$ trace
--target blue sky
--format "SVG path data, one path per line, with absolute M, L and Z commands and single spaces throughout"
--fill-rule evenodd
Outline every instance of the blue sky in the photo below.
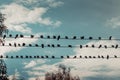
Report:
M 5 14 L 7 19 L 6 19 L 5 23 L 9 30 L 9 34 L 14 34 L 12 35 L 19 34 L 29 35 L 33 34 L 37 36 L 41 34 L 46 35 L 59 35 L 63 36 L 67 35 L 71 37 L 75 35 L 79 37 L 81 36 L 85 36 L 87 37 L 92 36 L 96 38 L 100 36 L 104 38 L 109 38 L 107 37 L 112 36 L 115 38 L 120 38 L 119 36 L 120 32 L 120 1 L 118 0 L 25 0 L 27 1 L 21 0 L 0 0 L 0 11 Z M 23 76 L 28 80 L 34 80 L 35 77 L 43 77 L 45 72 L 53 71 L 57 69 L 55 65 L 64 64 L 71 67 L 72 67 L 72 72 L 77 74 L 83 80 L 119 80 L 120 70 L 119 66 L 120 66 L 119 60 L 112 60 L 114 59 L 108 60 L 61 60 L 42 60 L 26 59 L 22 60 L 20 59 L 16 60 L 6 59 L 5 61 L 8 67 L 8 75 L 10 75 L 10 77 L 15 74 L 18 75 Z M 45 49 L 37 48 L 6 48 L 2 47 L 0 48 L 1 52 L 0 54 L 6 55 L 57 55 L 55 56 L 64 55 L 96 55 L 100 54 L 107 55 L 105 54 L 113 55 L 115 54 L 120 55 L 119 53 L 120 49 L 106 49 L 108 50 L 103 49 L 97 50 L 99 49 L 81 49 L 81 50 L 77 48 L 69 49 L 59 49 L 43 48 Z M 13 43 L 15 42 L 20 43 L 25 42 L 26 44 L 33 43 L 57 44 L 57 43 L 65 45 L 71 44 L 75 45 L 84 44 L 82 45 L 89 44 L 97 44 L 95 45 L 104 44 L 110 45 L 115 44 L 120 44 L 119 41 L 71 41 L 59 40 L 61 41 L 54 40 L 50 40 L 24 39 L 6 39 L 6 44 L 10 43 L 9 42 Z

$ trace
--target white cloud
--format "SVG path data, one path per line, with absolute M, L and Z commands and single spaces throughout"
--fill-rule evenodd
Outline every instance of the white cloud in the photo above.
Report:
M 3 5 L 1 6 L 1 10 L 5 15 L 6 13 L 6 18 L 7 18 L 5 22 L 5 23 L 9 30 L 16 31 L 24 33 L 31 33 L 32 31 L 32 30 L 29 26 L 28 28 L 28 24 L 37 24 L 37 23 L 48 26 L 55 26 L 57 27 L 61 25 L 61 22 L 56 20 L 57 21 L 52 21 L 50 17 L 44 17 L 43 19 L 43 16 L 46 12 L 47 14 L 48 8 L 42 7 L 33 7 L 33 9 L 30 9 L 22 5 L 14 3 L 12 3 L 8 5 Z
M 37 76 L 38 77 L 39 75 L 40 80 L 45 80 L 45 73 L 47 72 L 51 72 L 56 71 L 59 69 L 54 65 L 49 65 L 43 64 L 42 66 L 36 67 L 37 66 L 40 64 L 38 62 L 37 65 L 31 68 L 33 69 L 30 70 L 25 72 L 28 74 L 28 75 L 32 77 L 33 78 L 29 78 L 29 80 L 33 80 L 37 77 L 34 77 Z M 42 72 L 43 71 L 44 71 L 46 72 Z
M 27 71 L 28 75 L 37 76 L 43 76 L 44 74 L 44 72 L 36 71 Z
M 37 60 L 33 61 L 33 60 L 28 63 L 25 63 L 25 67 L 23 68 L 29 68 L 33 67 L 37 65 L 38 64 L 36 63 L 41 64 L 45 63 L 45 60 Z
M 34 80 L 36 77 L 40 77 L 40 80 L 44 80 L 45 74 L 45 72 L 51 72 L 56 71 L 59 69 L 55 66 L 57 65 L 49 65 L 45 64 L 46 62 L 46 60 L 34 60 L 35 65 L 31 67 L 29 64 L 31 64 L 33 63 L 33 60 L 31 61 L 28 63 L 29 62 L 25 63 L 24 62 L 25 67 L 23 68 L 28 69 L 28 68 L 31 70 L 24 71 L 30 76 L 32 77 L 28 79 L 30 80 Z M 28 67 L 27 68 L 28 65 L 30 66 Z
M 81 78 L 82 77 L 86 77 L 98 75 L 101 75 L 114 76 L 114 75 L 119 76 L 120 74 L 119 74 L 120 72 L 116 70 L 119 70 L 120 68 L 117 66 L 120 66 L 119 60 L 117 59 L 113 59 L 115 60 L 111 59 L 107 60 L 107 59 L 82 59 L 78 60 L 80 59 L 70 60 L 71 59 L 67 60 L 62 60 L 64 61 L 60 63 L 67 64 L 67 66 L 70 66 L 74 68 L 72 70 L 74 75 L 75 75 L 79 74 Z M 118 49 L 103 49 L 105 48 L 100 49 L 94 48 L 95 49 L 91 48 L 88 48 L 78 49 L 79 48 L 75 49 L 76 56 L 81 56 L 79 55 L 88 56 L 92 55 L 90 56 L 104 55 L 104 56 L 108 55 L 112 56 L 116 55 L 120 56 L 119 51 L 120 53 L 120 50 Z M 89 42 L 88 45 L 92 45 L 93 44 L 98 45 L 100 44 L 107 45 L 120 44 L 119 42 L 115 41 L 99 41 L 97 42 Z M 103 68 L 103 72 L 102 70 Z M 110 72 L 107 72 L 108 71 Z
M 113 28 L 117 28 L 120 27 L 120 16 L 116 17 L 114 17 L 108 20 L 107 19 L 106 25 Z
M 16 4 L 17 3 L 13 3 L 9 5 L 5 5 L 1 7 L 5 8 L 1 11 L 4 13 L 6 13 L 7 17 L 8 23 L 14 24 L 18 24 L 25 23 L 25 22 L 30 23 L 30 22 L 35 23 L 37 19 L 43 15 L 45 12 L 46 14 L 47 9 L 42 7 L 38 8 L 36 8 L 32 9 L 32 10 L 20 5 Z
M 47 72 L 47 71 L 52 72 L 53 71 L 57 71 L 59 69 L 54 65 L 47 65 L 45 64 L 39 67 L 33 67 L 32 70 L 37 70 L 35 71 L 44 70 Z
M 63 64 L 69 67 L 71 67 L 71 73 L 74 77 L 76 75 L 80 76 L 81 79 L 85 77 L 93 77 L 99 75 L 110 76 L 114 76 L 119 77 L 120 73 L 120 69 L 119 65 L 120 67 L 119 59 L 108 59 L 110 60 L 104 59 L 65 59 L 65 60 L 63 59 L 62 61 L 54 64 L 49 65 L 45 64 L 41 66 L 35 66 L 30 69 L 36 72 L 37 71 L 45 70 L 43 71 L 48 72 L 57 71 L 57 66 L 55 65 Z M 116 55 L 120 56 L 120 52 L 119 54 L 120 50 L 118 49 L 108 49 L 100 48 L 102 49 L 93 48 L 95 49 L 91 48 L 85 48 L 81 49 L 78 48 L 74 49 L 75 55 L 73 55 L 73 56 L 77 55 L 76 56 L 84 55 L 82 56 L 88 56 L 92 55 L 90 56 L 104 55 L 104 56 L 108 55 L 112 56 Z M 115 41 L 93 41 L 86 44 L 90 45 L 93 44 L 98 45 L 100 44 L 107 45 L 120 44 L 119 42 Z M 34 72 L 31 74 L 30 75 L 34 74 Z M 43 77 L 42 74 L 41 77 Z
M 31 62 L 24 67 L 26 68 L 32 68 L 30 67 L 36 66 L 37 63 L 36 62 L 32 60 L 33 61 L 29 61 Z
M 25 33 L 32 33 L 32 29 L 26 26 L 28 25 L 25 24 L 5 24 L 10 27 L 7 28 L 12 31 L 15 31 Z

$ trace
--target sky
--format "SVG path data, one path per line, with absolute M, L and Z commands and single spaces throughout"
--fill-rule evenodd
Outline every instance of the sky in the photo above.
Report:
M 9 34 L 14 34 L 12 35 L 21 34 L 28 36 L 32 34 L 36 36 L 43 35 L 47 35 L 54 36 L 52 35 L 71 36 L 69 37 L 75 36 L 79 36 L 77 37 L 83 36 L 87 37 L 91 36 L 95 38 L 99 37 L 99 36 L 103 38 L 107 38 L 110 36 L 115 39 L 120 38 L 120 0 L 0 0 L 0 12 L 4 13 L 6 18 L 5 22 L 4 23 L 7 27 L 9 31 Z M 82 80 L 119 80 L 120 78 L 120 67 L 120 63 L 119 59 L 111 59 L 107 60 L 103 59 L 94 59 L 90 60 L 84 59 L 73 59 L 75 60 L 67 59 L 69 60 L 63 59 L 53 59 L 55 60 L 49 59 L 5 59 L 8 69 L 7 71 L 10 78 L 14 75 L 23 77 L 27 80 L 35 80 L 36 77 L 40 77 L 43 80 L 45 72 L 56 71 L 59 64 L 63 64 L 67 66 L 67 67 L 71 67 L 71 73 L 73 73 L 73 75 L 78 75 L 81 79 Z M 70 49 L 64 48 L 38 48 L 6 47 L 0 47 L 0 55 L 47 55 L 51 56 L 53 55 L 57 56 L 66 55 L 74 56 L 85 55 L 109 55 L 111 56 L 116 55 L 120 56 L 120 49 L 100 49 L 82 48 L 84 49 L 74 48 Z M 105 45 L 109 45 L 120 44 L 120 42 L 115 40 L 109 41 L 83 41 L 75 40 L 77 41 L 69 40 L 58 40 L 60 41 L 54 40 L 32 39 L 6 39 L 4 44 L 14 43 L 14 42 L 18 43 L 35 44 L 35 43 L 42 44 L 53 44 L 70 45 L 68 44 L 77 45 L 81 44 L 84 45 L 89 45 L 93 44 L 97 45 L 101 44 Z

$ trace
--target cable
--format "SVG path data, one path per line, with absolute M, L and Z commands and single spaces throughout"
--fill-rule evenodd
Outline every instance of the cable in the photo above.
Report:
M 118 55 L 111 56 L 107 55 L 105 56 L 101 55 L 93 56 L 82 56 L 84 55 L 76 56 L 68 56 L 70 55 L 64 56 L 50 56 L 46 55 L 42 56 L 38 55 L 30 56 L 26 55 L 26 56 L 21 55 L 19 56 L 20 55 L 13 56 L 7 55 L 5 56 L 1 55 L 0 58 L 1 59 L 5 58 L 10 59 L 119 59 L 120 57 L 116 56 Z
M 115 39 L 111 37 L 113 36 L 109 36 L 109 37 L 105 39 L 101 37 L 95 38 L 91 37 L 91 36 L 87 38 L 84 36 L 77 37 L 77 36 L 70 37 L 66 36 L 62 37 L 60 35 L 56 36 L 55 35 L 51 36 L 47 35 L 48 36 L 41 35 L 36 37 L 35 35 L 26 36 L 21 34 L 19 34 L 21 35 L 17 34 L 14 36 L 11 34 L 7 35 L 3 35 L 2 37 L 3 39 L 7 38 L 11 38 L 18 39 L 16 38 L 21 38 L 25 39 L 23 38 L 32 39 L 49 39 L 62 40 L 115 40 L 120 41 L 120 39 Z
M 119 49 L 120 47 L 120 45 L 117 44 L 113 45 L 108 45 L 110 46 L 106 45 L 100 45 L 102 44 L 98 45 L 93 45 L 95 44 L 87 45 L 73 45 L 69 44 L 71 45 L 67 45 L 53 44 L 32 44 L 20 43 L 22 44 L 18 43 L 10 43 L 7 45 L 4 43 L 0 45 L 0 47 L 31 47 L 38 48 L 36 47 L 43 48 L 81 48 L 79 49 L 86 48 L 96 48 L 100 49 L 103 48 L 107 49 L 110 48 Z

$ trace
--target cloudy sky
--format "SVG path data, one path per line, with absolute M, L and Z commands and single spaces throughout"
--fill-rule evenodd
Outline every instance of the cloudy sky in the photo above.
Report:
M 120 38 L 120 1 L 118 0 L 0 0 L 0 12 L 6 14 L 6 18 L 5 23 L 9 30 L 9 34 L 23 34 L 27 36 L 33 34 L 36 36 L 42 35 L 58 35 L 65 36 L 67 35 L 71 37 L 76 35 L 77 36 L 85 36 L 87 37 L 92 36 L 96 38 L 100 36 L 103 38 L 108 38 L 109 36 L 113 36 L 113 38 Z M 82 59 L 72 60 L 56 59 L 52 60 L 48 59 L 41 60 L 43 59 L 5 59 L 8 69 L 8 73 L 9 77 L 12 77 L 12 75 L 20 76 L 25 78 L 27 80 L 35 80 L 35 77 L 39 77 L 42 79 L 44 78 L 44 74 L 47 72 L 53 71 L 57 70 L 57 65 L 62 64 L 67 65 L 65 66 L 71 67 L 71 74 L 80 76 L 81 80 L 119 80 L 120 78 L 120 60 L 118 59 L 112 59 L 106 60 L 98 59 L 88 60 Z M 69 49 L 65 48 L 43 48 L 45 49 L 37 48 L 26 48 L 4 47 L 0 47 L 0 54 L 3 55 L 49 55 L 49 56 L 53 55 L 57 56 L 64 55 L 73 55 L 71 56 L 78 55 L 105 55 L 109 54 L 111 56 L 116 55 L 120 56 L 120 49 L 94 49 L 86 48 L 82 49 L 76 48 Z M 108 45 L 120 44 L 120 42 L 115 40 L 109 41 L 82 41 L 76 40 L 78 41 L 68 40 L 50 40 L 30 39 L 6 39 L 5 44 L 17 42 L 15 43 L 23 43 L 23 42 L 27 44 L 31 43 L 35 44 L 36 43 L 43 44 L 41 43 L 48 44 L 56 44 L 69 45 L 67 44 L 77 45 L 81 44 L 84 45 L 88 44 L 89 45 L 93 44 L 97 45 L 101 44 Z

